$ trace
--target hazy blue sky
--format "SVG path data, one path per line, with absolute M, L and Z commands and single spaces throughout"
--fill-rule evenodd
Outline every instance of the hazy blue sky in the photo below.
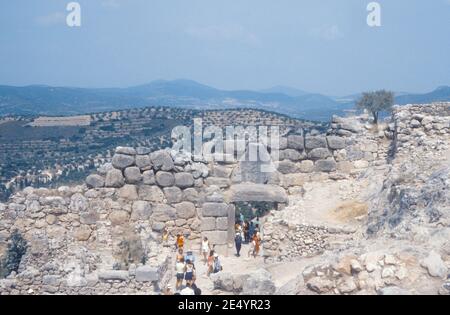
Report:
M 382 27 L 370 28 L 366 23 L 368 0 L 124 0 L 79 0 L 82 10 L 82 27 L 70 29 L 66 24 L 66 0 L 0 0 L 0 84 L 16 85 L 39 84 L 92 87 L 128 86 L 145 83 L 157 79 L 188 78 L 223 89 L 259 89 L 277 85 L 287 85 L 308 91 L 339 95 L 379 88 L 386 88 L 401 91 L 421 92 L 431 90 L 440 85 L 450 85 L 450 0 L 379 0 L 382 7 Z

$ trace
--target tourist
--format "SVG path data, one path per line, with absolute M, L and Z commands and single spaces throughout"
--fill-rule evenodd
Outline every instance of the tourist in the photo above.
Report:
M 181 247 L 180 249 L 178 249 L 176 257 L 176 263 L 182 259 L 184 259 L 184 255 L 183 250 Z
M 246 221 L 245 220 L 243 229 L 244 235 L 244 239 L 246 244 L 248 244 L 250 240 L 249 229 L 249 223 L 250 222 Z
M 253 255 L 255 259 L 259 254 L 261 244 L 261 240 L 259 232 L 256 232 L 254 236 L 254 248 Z
M 240 222 L 241 226 L 243 226 L 245 221 L 244 222 L 245 218 L 244 216 L 243 213 L 240 213 Z
M 237 234 L 236 232 L 235 238 L 236 254 L 237 257 L 240 257 L 240 252 L 242 244 L 242 235 L 239 231 Z
M 184 277 L 186 270 L 186 266 L 184 262 L 184 258 L 181 258 L 176 264 L 176 287 L 177 292 L 181 288 L 184 278 Z
M 184 245 L 184 236 L 180 233 L 178 233 L 177 236 L 176 244 L 176 248 L 181 249 L 183 249 Z
M 172 293 L 172 288 L 170 284 L 168 284 L 166 288 L 163 292 L 163 295 L 174 295 L 173 291 Z
M 166 226 L 163 230 L 162 235 L 162 240 L 163 246 L 167 246 L 169 237 L 169 232 L 167 227 Z
M 203 241 L 202 242 L 202 246 L 201 248 L 204 260 L 205 265 L 207 264 L 208 256 L 209 251 L 210 253 L 211 247 L 209 241 L 207 237 L 204 237 Z
M 255 232 L 255 227 L 253 221 L 251 221 L 249 227 L 249 237 L 250 241 L 252 239 Z
M 187 263 L 188 260 L 192 262 L 193 266 L 195 263 L 195 257 L 192 251 L 187 251 L 187 252 L 184 258 Z
M 214 252 L 212 249 L 209 254 L 209 256 L 207 262 L 207 276 L 208 276 L 213 272 L 214 260 Z
M 188 285 L 192 285 L 194 281 L 195 274 L 195 267 L 192 261 L 191 260 L 187 260 L 186 263 L 186 269 L 185 278 L 186 282 Z
M 192 289 L 190 284 L 188 283 L 185 288 L 180 291 L 180 295 L 195 295 L 195 293 L 193 289 Z
M 217 253 L 214 253 L 214 266 L 213 273 L 217 273 L 223 270 L 223 269 L 220 262 L 219 257 Z
M 250 241 L 250 246 L 248 252 L 248 257 L 250 257 L 250 255 L 254 255 L 256 244 L 254 237 L 252 237 Z

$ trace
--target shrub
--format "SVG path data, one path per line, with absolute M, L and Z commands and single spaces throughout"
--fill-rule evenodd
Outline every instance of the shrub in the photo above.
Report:
M 8 248 L 5 257 L 1 260 L 0 265 L 0 277 L 3 278 L 8 276 L 13 271 L 17 272 L 21 261 L 26 252 L 28 246 L 26 241 L 16 229 L 11 235 L 8 245 Z

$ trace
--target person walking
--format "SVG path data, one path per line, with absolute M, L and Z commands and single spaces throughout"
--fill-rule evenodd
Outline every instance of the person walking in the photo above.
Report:
M 248 244 L 250 240 L 249 229 L 249 223 L 250 222 L 246 221 L 244 223 L 243 233 L 244 231 L 244 241 L 247 245 Z
M 167 227 L 165 227 L 162 233 L 162 243 L 164 247 L 168 246 L 169 232 Z
M 176 244 L 176 248 L 179 249 L 183 249 L 184 245 L 184 236 L 180 233 L 177 234 Z
M 254 236 L 254 248 L 253 255 L 255 259 L 259 254 L 261 243 L 261 239 L 259 233 L 255 233 Z
M 181 289 L 184 278 L 185 277 L 186 267 L 184 260 L 184 258 L 181 258 L 176 264 L 176 268 L 175 266 L 176 272 L 176 290 L 178 291 Z
M 219 257 L 217 253 L 214 253 L 214 266 L 213 273 L 217 273 L 223 270 L 223 268 L 219 259 Z
M 208 254 L 211 250 L 211 247 L 209 241 L 207 237 L 204 237 L 203 241 L 202 242 L 201 250 L 203 255 L 205 265 L 207 264 L 208 258 Z
M 186 284 L 190 286 L 193 284 L 195 275 L 195 267 L 192 261 L 191 260 L 187 260 L 186 263 L 186 271 L 185 276 Z
M 237 232 L 235 236 L 236 255 L 238 257 L 240 257 L 240 253 L 242 244 L 242 234 L 239 232 Z
M 177 252 L 176 259 L 176 263 L 180 261 L 182 259 L 184 259 L 184 253 L 182 248 L 179 248 Z
M 211 250 L 208 257 L 207 262 L 207 276 L 209 277 L 212 272 L 213 272 L 214 264 L 214 252 L 215 251 Z

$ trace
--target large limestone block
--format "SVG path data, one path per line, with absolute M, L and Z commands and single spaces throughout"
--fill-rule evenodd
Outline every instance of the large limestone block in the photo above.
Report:
M 322 136 L 307 136 L 305 139 L 305 148 L 309 150 L 319 148 L 327 148 L 327 141 L 326 137 Z
M 336 170 L 337 165 L 335 161 L 333 160 L 317 160 L 315 164 L 315 168 L 316 172 L 332 172 Z
M 173 186 L 175 187 L 166 187 L 163 189 L 164 193 L 166 199 L 169 204 L 178 203 L 180 203 L 183 199 L 183 193 L 181 189 L 177 187 Z
M 160 171 L 156 173 L 156 181 L 158 185 L 162 187 L 166 187 L 173 186 L 175 183 L 175 178 L 173 174 L 169 172 Z
M 187 219 L 193 218 L 194 217 L 196 213 L 196 209 L 194 204 L 190 202 L 182 202 L 175 205 L 175 206 L 178 218 Z
M 104 187 L 105 183 L 105 180 L 103 176 L 92 174 L 94 175 L 89 175 L 86 179 L 86 183 L 89 189 L 90 188 L 99 188 Z
M 202 213 L 204 217 L 224 217 L 228 215 L 228 205 L 225 203 L 212 203 L 208 202 L 203 204 Z
M 202 233 L 204 235 L 203 236 L 207 237 L 211 244 L 216 245 L 222 245 L 227 244 L 228 234 L 228 232 L 226 231 L 206 231 Z
M 302 150 L 304 149 L 304 138 L 303 136 L 295 135 L 291 135 L 287 137 L 287 146 L 289 149 Z
M 345 140 L 343 137 L 333 136 L 328 136 L 327 139 L 328 144 L 329 148 L 333 150 L 337 150 L 344 149 L 346 145 Z
M 184 189 L 185 188 L 192 187 L 194 184 L 194 179 L 192 174 L 185 172 L 181 172 L 183 173 L 176 173 L 175 176 L 175 185 L 180 188 Z
M 169 171 L 173 169 L 174 167 L 174 163 L 172 158 L 170 154 L 166 151 L 160 150 L 162 151 L 157 151 L 152 153 L 150 156 L 151 161 L 155 170 Z
M 140 169 L 137 167 L 129 167 L 124 170 L 125 179 L 128 184 L 135 184 L 139 183 L 142 179 L 142 177 Z
M 288 203 L 288 197 L 285 190 L 281 187 L 273 185 L 255 184 L 245 184 L 241 184 L 233 185 L 230 189 L 226 194 L 226 199 L 232 202 L 255 201 L 275 202 L 280 203 Z
M 312 150 L 308 153 L 308 157 L 313 160 L 316 160 L 325 159 L 329 157 L 331 157 L 331 152 L 326 148 L 317 148 Z
M 134 165 L 135 161 L 135 160 L 134 156 L 127 155 L 121 154 L 115 154 L 113 157 L 112 162 L 112 166 L 113 164 L 114 168 L 120 169 L 122 170 L 126 168 Z
M 131 219 L 134 220 L 148 220 L 152 213 L 152 208 L 150 203 L 146 201 L 135 201 L 132 206 L 132 210 Z
M 146 266 L 141 266 L 137 268 L 136 269 L 135 274 L 135 278 L 137 282 L 152 282 L 159 281 L 159 275 L 158 270 L 156 267 Z
M 124 178 L 121 171 L 117 169 L 113 169 L 109 171 L 108 172 L 106 176 L 105 186 L 108 187 L 119 188 L 123 186 L 125 182 Z
M 137 189 L 135 185 L 124 185 L 123 187 L 118 190 L 118 196 L 121 198 L 129 200 L 137 200 L 138 198 L 138 194 Z
M 175 220 L 177 216 L 176 215 L 176 209 L 168 205 L 164 204 L 155 204 L 153 208 L 153 212 L 151 216 L 151 217 L 154 221 L 161 222 L 165 222 L 173 220 Z
M 150 186 L 144 185 L 139 187 L 139 199 L 147 201 L 161 203 L 164 199 L 164 194 L 162 190 L 159 187 L 155 186 Z

